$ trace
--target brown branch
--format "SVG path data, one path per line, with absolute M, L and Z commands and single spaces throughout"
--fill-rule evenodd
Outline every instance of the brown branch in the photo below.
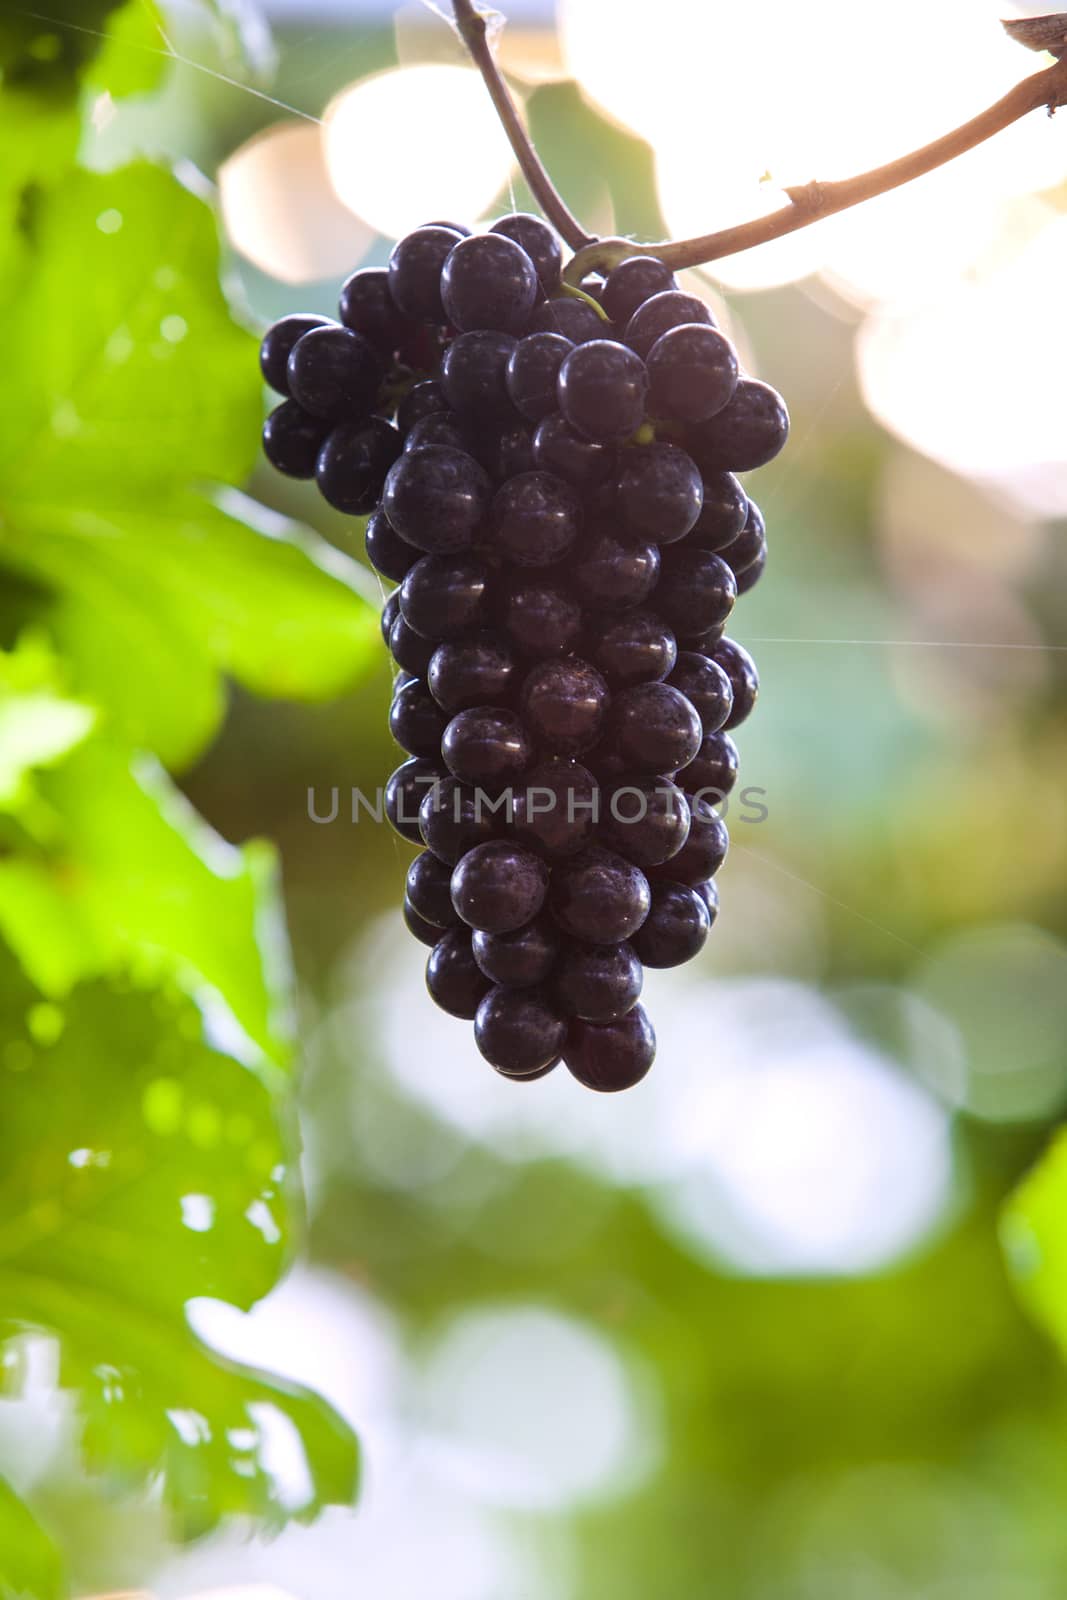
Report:
M 549 177 L 527 133 L 512 95 L 497 65 L 489 43 L 486 16 L 475 9 L 472 0 L 453 0 L 453 11 L 456 27 L 487 88 L 524 178 L 545 215 L 568 245 L 577 251 L 591 242 L 591 238 L 570 211 Z

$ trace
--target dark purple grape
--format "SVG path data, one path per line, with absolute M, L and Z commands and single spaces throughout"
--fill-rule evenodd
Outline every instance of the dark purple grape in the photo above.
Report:
M 719 552 L 735 539 L 744 527 L 748 508 L 748 498 L 738 479 L 730 472 L 703 472 L 703 506 L 699 517 L 687 540 L 688 544 Z
M 533 263 L 520 244 L 502 234 L 473 235 L 460 241 L 445 260 L 441 275 L 441 299 L 448 320 L 460 333 L 488 329 L 517 335 L 524 332 L 537 296 L 537 274 Z
M 382 507 L 395 531 L 415 547 L 429 553 L 446 554 L 470 547 L 489 507 L 490 485 L 485 472 L 471 456 L 438 445 L 402 455 L 389 471 L 384 488 Z
M 360 421 L 341 422 L 335 425 L 324 443 L 317 462 L 316 481 L 324 499 L 337 510 L 354 515 L 365 515 L 373 511 L 379 499 L 387 472 L 400 453 L 402 441 L 396 429 L 380 417 L 373 416 Z
M 415 425 L 429 417 L 449 412 L 448 403 L 441 385 L 436 379 L 426 379 L 413 385 L 404 396 L 397 409 L 396 425 L 405 439 Z
M 440 929 L 447 929 L 459 925 L 460 920 L 451 900 L 451 867 L 428 850 L 423 850 L 412 862 L 406 875 L 405 892 L 408 902 L 422 919 Z
M 454 413 L 447 411 L 437 411 L 422 417 L 412 424 L 404 437 L 402 450 L 406 453 L 432 446 L 442 446 L 468 453 L 468 436 L 459 419 Z
M 675 637 L 658 616 L 648 611 L 633 611 L 616 618 L 604 619 L 592 627 L 588 647 L 589 657 L 605 675 L 613 688 L 624 688 L 638 683 L 660 681 L 672 672 L 678 655 Z
M 602 292 L 602 304 L 609 317 L 620 327 L 625 327 L 638 307 L 657 294 L 678 288 L 671 270 L 655 257 L 640 255 L 625 258 L 609 273 Z
M 630 944 L 626 941 L 610 945 L 593 945 L 570 942 L 560 952 L 553 990 L 564 1014 L 588 1022 L 605 1023 L 621 1020 L 636 1004 L 643 988 L 643 969 Z
M 785 446 L 789 431 L 789 416 L 784 400 L 772 387 L 757 380 L 744 378 L 739 381 L 731 401 L 702 428 L 695 451 L 703 472 L 727 470 L 737 472 L 754 470 L 772 461 Z
M 642 924 L 650 906 L 650 891 L 647 879 L 639 869 L 620 855 L 598 847 L 592 847 L 555 868 L 552 875 L 551 910 L 561 928 L 570 936 L 589 943 L 612 944 L 631 937 Z
M 683 546 L 674 548 L 665 562 L 655 595 L 655 606 L 679 639 L 689 639 L 706 633 L 709 629 L 725 622 L 732 611 L 736 598 L 736 580 L 723 559 L 714 553 L 703 549 Z
M 739 597 L 752 589 L 761 578 L 766 568 L 767 560 L 767 550 L 765 545 L 763 550 L 751 564 L 747 566 L 737 579 L 737 591 Z
M 533 458 L 538 467 L 554 474 L 581 489 L 590 489 L 606 481 L 612 474 L 617 458 L 616 446 L 585 438 L 576 433 L 558 412 L 553 411 L 536 426 L 532 441 Z
M 694 527 L 702 508 L 703 486 L 699 470 L 685 451 L 675 445 L 659 443 L 623 452 L 618 483 L 618 503 L 623 525 L 629 534 L 661 544 L 669 544 L 681 539 Z
M 260 367 L 266 383 L 280 395 L 289 396 L 288 360 L 297 341 L 313 329 L 336 326 L 329 319 L 314 315 L 291 315 L 282 318 L 269 328 L 260 345 Z
M 631 437 L 641 425 L 644 417 L 648 380 L 644 363 L 627 346 L 602 337 L 579 345 L 567 355 L 560 369 L 557 390 L 560 412 L 572 428 L 585 437 L 598 441 L 621 442 Z
M 376 510 L 368 519 L 365 532 L 365 548 L 368 559 L 376 571 L 395 582 L 400 582 L 419 558 L 419 552 L 396 534 L 382 511 Z
M 435 946 L 440 939 L 442 932 L 441 928 L 428 922 L 420 916 L 405 895 L 403 903 L 403 918 L 408 931 L 420 942 L 429 947 Z
M 547 891 L 549 874 L 545 862 L 533 853 L 507 840 L 492 840 L 473 847 L 456 864 L 451 877 L 451 895 L 455 910 L 467 925 L 481 932 L 493 934 L 509 933 L 523 927 L 541 911 Z
M 597 784 L 586 767 L 571 761 L 556 759 L 538 764 L 525 774 L 513 797 L 513 831 L 523 844 L 552 860 L 574 855 L 587 846 L 593 838 L 599 807 Z
M 718 914 L 720 901 L 717 885 L 713 882 L 707 882 L 695 886 L 695 892 L 699 894 L 708 909 L 710 926 L 714 926 Z
M 394 246 L 388 265 L 388 284 L 394 302 L 403 314 L 419 322 L 445 322 L 441 296 L 441 275 L 445 261 L 461 235 L 446 226 L 428 225 L 412 232 Z
M 390 730 L 397 743 L 411 755 L 431 757 L 438 754 L 447 719 L 421 679 L 411 678 L 395 690 L 390 710 L 389 721 Z
M 481 625 L 487 616 L 490 574 L 485 562 L 471 555 L 446 556 L 427 555 L 420 558 L 405 576 L 400 589 L 400 611 L 410 627 L 425 638 L 440 641 L 455 639 Z
M 729 845 L 729 836 L 725 821 L 717 814 L 710 799 L 694 799 L 690 805 L 690 823 L 687 837 L 681 850 L 649 873 L 650 879 L 656 882 L 664 880 L 695 887 L 712 879 L 725 861 Z
M 434 642 L 416 634 L 403 617 L 397 614 L 390 629 L 388 642 L 390 651 L 396 664 L 415 677 L 426 678 L 435 646 Z
M 668 331 L 685 324 L 713 325 L 713 316 L 701 300 L 677 290 L 666 290 L 648 298 L 636 309 L 625 328 L 625 342 L 644 361 L 658 340 Z
M 429 687 L 436 701 L 449 715 L 478 706 L 506 701 L 520 678 L 513 652 L 506 642 L 493 633 L 485 632 L 468 638 L 444 643 L 435 650 L 428 668 Z
M 496 790 L 519 776 L 530 763 L 532 753 L 530 741 L 522 723 L 515 714 L 500 707 L 480 706 L 463 710 L 455 715 L 446 727 L 441 746 L 442 756 L 450 772 L 459 780 Z
M 385 812 L 392 826 L 403 837 L 413 843 L 423 843 L 419 826 L 420 806 L 428 790 L 432 791 L 445 775 L 438 762 L 427 758 L 415 757 L 405 762 L 395 770 L 388 781 L 385 791 Z
M 478 966 L 473 956 L 471 936 L 468 930 L 456 928 L 445 934 L 435 945 L 428 959 L 426 970 L 426 982 L 429 993 L 440 1009 L 453 1016 L 465 1020 L 474 1020 L 481 1002 L 492 987 Z
M 346 281 L 341 291 L 339 309 L 341 322 L 347 327 L 363 335 L 388 361 L 406 332 L 406 324 L 391 295 L 388 269 L 368 268 L 354 272 Z
M 582 611 L 578 601 L 555 581 L 534 575 L 514 577 L 505 588 L 500 607 L 501 623 L 508 637 L 521 654 L 535 658 L 543 658 L 565 652 L 576 644 L 582 629 Z
M 654 969 L 672 968 L 692 960 L 703 948 L 710 930 L 710 919 L 707 905 L 699 894 L 678 882 L 653 884 L 651 909 L 643 926 L 633 938 L 634 949 L 643 964 Z
M 434 219 L 420 224 L 420 228 L 442 228 L 452 231 L 459 237 L 470 237 L 474 230 L 465 224 L 451 220 Z
M 571 1024 L 564 1049 L 564 1061 L 574 1077 L 587 1088 L 600 1092 L 618 1092 L 634 1087 L 646 1075 L 654 1060 L 656 1046 L 655 1033 L 642 1006 L 637 1004 L 619 1021 L 606 1024 L 598 1024 L 576 1021 Z
M 446 349 L 441 366 L 441 386 L 451 409 L 476 424 L 501 423 L 515 416 L 506 381 L 509 361 L 518 344 L 513 335 L 489 329 L 459 334 Z
M 634 686 L 619 693 L 613 703 L 611 717 L 612 730 L 620 755 L 628 768 L 636 772 L 651 774 L 673 773 L 686 766 L 695 756 L 700 746 L 702 731 L 699 717 L 685 696 L 676 689 L 664 683 L 651 683 Z
M 273 410 L 264 424 L 262 439 L 264 453 L 270 464 L 285 475 L 299 479 L 309 479 L 314 477 L 320 450 L 330 430 L 330 424 L 323 419 L 312 416 L 294 401 L 287 400 Z
M 533 471 L 535 466 L 529 428 L 520 421 L 499 431 L 488 430 L 475 443 L 473 447 L 481 463 L 495 484 L 502 485 L 511 479 Z
M 506 386 L 511 402 L 524 418 L 535 423 L 556 410 L 556 392 L 559 367 L 574 345 L 559 334 L 540 332 L 527 335 L 515 344 L 507 364 Z
M 685 845 L 690 827 L 690 807 L 681 789 L 665 778 L 632 775 L 602 786 L 600 833 L 605 843 L 644 871 L 661 865 L 679 854 Z
M 528 673 L 520 692 L 520 707 L 524 722 L 538 747 L 550 754 L 569 757 L 578 756 L 597 742 L 604 727 L 610 699 L 607 683 L 595 667 L 576 657 L 570 656 L 542 661 Z
M 546 300 L 534 310 L 528 325 L 528 332 L 550 332 L 559 334 L 575 345 L 603 338 L 610 332 L 610 324 L 598 314 L 594 307 L 574 296 L 563 295 L 555 299 Z
M 725 731 L 705 735 L 693 760 L 676 774 L 676 780 L 690 798 L 703 799 L 713 805 L 719 803 L 732 792 L 738 776 L 739 758 L 736 746 Z
M 738 578 L 766 553 L 766 532 L 763 516 L 755 502 L 750 501 L 745 526 L 741 532 L 721 553 L 722 558 Z
M 446 776 L 424 796 L 419 811 L 421 840 L 434 855 L 449 865 L 455 865 L 467 851 L 493 838 L 496 826 L 493 814 L 476 792 Z
M 553 1009 L 546 996 L 538 989 L 509 990 L 498 987 L 491 990 L 479 1006 L 475 1022 L 475 1041 L 480 1052 L 495 1069 L 506 1077 L 527 1078 L 539 1075 L 557 1063 L 566 1037 L 566 1025 Z
M 733 692 L 733 705 L 729 716 L 723 725 L 726 730 L 731 730 L 742 724 L 754 709 L 759 694 L 759 677 L 755 663 L 749 653 L 733 640 L 722 637 L 709 652 L 710 657 L 724 670 L 730 680 Z
M 561 479 L 545 472 L 535 471 L 521 474 L 502 485 L 492 501 L 491 521 L 495 546 L 514 563 L 521 566 L 546 566 L 560 560 L 573 545 L 581 525 L 581 503 L 574 489 Z
M 684 651 L 678 656 L 677 664 L 666 681 L 685 695 L 699 715 L 705 734 L 717 731 L 724 726 L 732 708 L 733 692 L 729 677 L 717 662 L 698 652 Z
M 474 932 L 472 943 L 474 957 L 485 976 L 494 983 L 509 988 L 528 988 L 546 981 L 556 961 L 558 941 L 554 927 L 545 917 L 539 916 L 518 930 L 500 934 Z
M 654 343 L 647 356 L 650 385 L 650 407 L 656 415 L 683 422 L 705 422 L 723 409 L 735 391 L 739 374 L 736 352 L 730 342 L 718 330 L 705 325 L 694 323 L 672 327 Z
M 373 408 L 383 373 L 381 359 L 373 345 L 361 335 L 337 324 L 329 324 L 312 329 L 303 335 L 292 348 L 288 364 L 288 381 L 292 396 L 308 413 L 332 420 L 367 417 Z
M 399 589 L 392 592 L 383 603 L 380 621 L 381 631 L 384 643 L 389 647 L 391 631 L 399 616 Z
M 488 231 L 494 234 L 501 234 L 512 240 L 523 249 L 534 265 L 541 294 L 550 295 L 559 287 L 562 264 L 562 251 L 559 239 L 551 227 L 537 216 L 523 213 L 512 213 L 497 220 Z
M 654 589 L 660 573 L 659 551 L 656 545 L 625 543 L 609 532 L 598 532 L 591 535 L 580 547 L 573 571 L 575 589 L 582 600 L 594 611 L 616 612 L 640 605 Z

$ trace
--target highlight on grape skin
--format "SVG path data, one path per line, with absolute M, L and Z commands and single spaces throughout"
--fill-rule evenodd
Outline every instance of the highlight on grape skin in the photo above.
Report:
M 428 946 L 427 990 L 441 1010 L 474 1024 L 474 1042 L 490 1066 L 515 1083 L 540 1078 L 563 1062 L 581 1085 L 606 1093 L 634 1087 L 653 1065 L 656 1033 L 640 1001 L 644 967 L 675 967 L 699 955 L 716 921 L 728 829 L 714 808 L 737 782 L 738 754 L 730 734 L 751 714 L 759 690 L 755 663 L 725 632 L 735 601 L 762 577 L 768 551 L 764 518 L 736 476 L 771 461 L 787 442 L 788 412 L 777 392 L 743 373 L 736 352 L 700 301 L 679 291 L 670 270 L 648 256 L 624 259 L 583 299 L 560 284 L 561 242 L 538 217 L 503 217 L 483 235 L 455 222 L 430 221 L 399 240 L 386 267 L 356 271 L 340 290 L 339 321 L 288 316 L 267 332 L 260 357 L 264 378 L 281 399 L 264 427 L 264 454 L 281 473 L 312 479 L 336 510 L 366 517 L 365 552 L 378 573 L 398 586 L 383 604 L 383 635 L 397 670 L 389 727 L 406 756 L 386 785 L 386 814 L 401 836 L 425 847 L 408 872 L 402 912 L 411 934 Z

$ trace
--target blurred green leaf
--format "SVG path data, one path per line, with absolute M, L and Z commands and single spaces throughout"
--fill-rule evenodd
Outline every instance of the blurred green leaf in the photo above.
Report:
M 32 5 L 5 5 L 0 13 L 0 70 L 6 83 L 29 87 L 36 93 L 56 99 L 74 92 L 79 71 L 97 52 L 106 34 L 107 21 L 122 0 L 51 0 L 40 11 Z
M 32 796 L 30 778 L 35 769 L 50 765 L 65 756 L 89 734 L 97 717 L 92 708 L 57 694 L 55 686 L 55 665 L 50 652 L 40 641 L 25 641 L 15 653 L 0 652 L 0 810 L 17 811 L 29 803 Z
M 53 1332 L 60 1342 L 62 1383 L 77 1389 L 88 1462 L 138 1484 L 161 1472 L 166 1493 L 185 1533 L 201 1533 L 226 1513 L 252 1514 L 274 1524 L 353 1497 L 356 1471 L 355 1443 L 347 1427 L 324 1403 L 299 1388 L 215 1358 L 191 1333 L 184 1314 L 189 1299 L 208 1295 L 247 1309 L 273 1287 L 289 1260 L 294 1181 L 278 1076 L 261 1058 L 244 1063 L 209 1043 L 198 1009 L 174 991 L 137 985 L 95 984 L 77 988 L 61 1006 L 38 1000 L 5 960 L 0 991 L 0 1297 L 7 1325 Z M 297 1499 L 277 1477 L 264 1447 L 271 1416 L 287 1417 L 301 1442 L 309 1489 Z
M 91 90 L 105 91 L 116 98 L 148 92 L 157 87 L 165 71 L 168 51 L 162 10 L 151 0 L 129 0 L 111 17 L 106 39 L 86 72 L 86 81 Z
M 1041 1160 L 1019 1186 L 1004 1208 L 1001 1223 L 1001 1237 L 1006 1257 L 1020 1295 L 1038 1321 L 1043 1324 L 1067 1356 L 1067 1229 L 1063 1223 L 1067 1215 L 1067 1132 L 1061 1131 Z
M 0 1477 L 0 1600 L 59 1600 L 65 1591 L 60 1556 L 54 1544 L 4 1479 Z

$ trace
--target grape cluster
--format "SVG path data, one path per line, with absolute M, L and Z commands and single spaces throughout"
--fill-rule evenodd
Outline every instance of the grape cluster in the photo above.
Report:
M 660 260 L 634 255 L 576 295 L 561 283 L 561 243 L 539 218 L 512 214 L 479 235 L 447 222 L 422 226 L 396 244 L 387 268 L 357 271 L 342 288 L 339 321 L 289 316 L 270 329 L 261 348 L 264 377 L 285 398 L 265 424 L 264 451 L 281 472 L 314 479 L 329 504 L 366 516 L 366 552 L 375 569 L 398 586 L 384 603 L 381 629 L 398 670 L 389 726 L 407 756 L 386 785 L 386 812 L 400 835 L 424 848 L 408 872 L 403 914 L 413 935 L 430 947 L 426 984 L 438 1006 L 474 1023 L 478 1049 L 503 1076 L 539 1078 L 562 1061 L 590 1089 L 619 1090 L 639 1082 L 652 1063 L 656 1039 L 640 1001 L 644 967 L 672 968 L 700 952 L 718 911 L 715 875 L 727 852 L 727 829 L 715 808 L 736 784 L 739 758 L 731 734 L 753 710 L 759 683 L 752 658 L 723 632 L 737 597 L 758 582 L 766 559 L 765 521 L 735 475 L 766 464 L 784 447 L 789 417 L 777 392 L 740 372 L 736 352 L 702 301 L 682 291 Z

